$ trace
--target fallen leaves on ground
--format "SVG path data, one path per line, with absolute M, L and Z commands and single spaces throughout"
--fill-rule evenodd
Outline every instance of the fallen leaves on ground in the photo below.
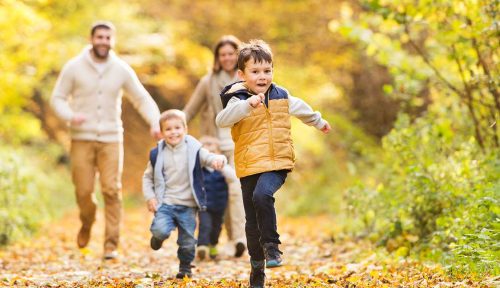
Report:
M 103 225 L 103 216 L 99 217 L 92 231 L 92 238 L 88 248 L 76 249 L 76 235 L 79 228 L 79 221 L 76 213 L 72 213 L 60 221 L 46 226 L 36 237 L 0 250 L 0 285 L 20 287 L 224 287 L 248 287 L 249 263 L 248 255 L 238 258 L 231 257 L 234 248 L 226 242 L 223 234 L 219 258 L 214 261 L 194 261 L 193 279 L 186 278 L 181 280 L 173 279 L 178 270 L 176 234 L 164 242 L 162 250 L 154 251 L 149 248 L 149 228 L 151 217 L 144 209 L 135 208 L 126 210 L 121 238 L 120 259 L 111 261 L 102 261 Z M 469 279 L 451 280 L 439 265 L 424 265 L 414 261 L 383 259 L 375 254 L 368 243 L 347 241 L 340 243 L 334 243 L 330 235 L 333 225 L 331 219 L 324 217 L 308 217 L 304 218 L 282 218 L 278 221 L 286 266 L 266 270 L 267 287 L 495 287 L 500 283 L 498 277 L 476 281 Z

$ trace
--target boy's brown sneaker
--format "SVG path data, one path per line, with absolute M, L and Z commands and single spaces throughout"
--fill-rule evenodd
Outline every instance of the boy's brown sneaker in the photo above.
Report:
M 83 226 L 83 224 L 77 236 L 77 244 L 79 248 L 83 248 L 87 246 L 89 242 L 90 238 L 91 226 L 89 227 Z

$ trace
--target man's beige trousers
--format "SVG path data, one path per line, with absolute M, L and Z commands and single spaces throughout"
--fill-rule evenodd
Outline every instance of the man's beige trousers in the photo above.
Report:
M 94 190 L 96 172 L 98 172 L 105 206 L 105 236 L 104 249 L 105 253 L 118 249 L 119 237 L 122 209 L 121 177 L 123 169 L 123 144 L 118 142 L 112 143 L 107 143 L 92 141 L 87 141 L 73 140 L 71 144 L 71 153 L 70 151 L 72 177 L 75 188 L 77 202 L 80 210 L 80 218 L 83 226 L 90 228 L 94 222 L 96 213 L 97 203 Z

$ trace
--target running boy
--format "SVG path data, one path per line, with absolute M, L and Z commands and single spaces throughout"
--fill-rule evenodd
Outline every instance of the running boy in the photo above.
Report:
M 220 94 L 224 109 L 216 116 L 216 124 L 221 127 L 231 127 L 232 137 L 235 143 L 235 163 L 236 173 L 241 181 L 246 219 L 246 233 L 251 263 L 250 287 L 263 287 L 265 279 L 265 267 L 276 267 L 282 265 L 281 252 L 277 245 L 281 244 L 277 230 L 276 215 L 274 205 L 274 193 L 281 187 L 290 171 L 294 168 L 295 159 L 290 127 L 291 129 L 290 115 L 297 117 L 306 124 L 315 127 L 325 133 L 329 132 L 331 128 L 328 122 L 324 120 L 319 112 L 314 112 L 309 105 L 300 99 L 292 96 L 284 89 L 273 83 L 273 55 L 268 45 L 263 40 L 253 40 L 248 44 L 244 45 L 239 54 L 238 63 L 238 75 L 243 81 L 232 84 L 224 88 Z
M 178 246 L 177 255 L 180 262 L 177 278 L 191 277 L 191 263 L 194 259 L 195 254 L 196 240 L 194 236 L 196 225 L 196 214 L 197 208 L 202 210 L 206 209 L 206 199 L 202 176 L 202 167 L 209 166 L 215 169 L 221 169 L 227 161 L 224 156 L 210 153 L 193 137 L 187 134 L 187 127 L 185 114 L 181 110 L 171 109 L 162 113 L 160 117 L 160 127 L 163 138 L 150 153 L 150 158 L 143 176 L 143 193 L 147 203 L 148 210 L 155 214 L 150 230 L 153 234 L 149 244 L 154 251 L 161 248 L 163 241 L 167 239 L 175 228 L 178 228 Z

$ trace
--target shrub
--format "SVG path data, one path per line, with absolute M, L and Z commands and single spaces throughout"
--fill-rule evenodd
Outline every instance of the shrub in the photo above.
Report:
M 74 202 L 68 173 L 62 167 L 57 167 L 55 161 L 60 151 L 55 145 L 44 145 L 37 147 L 25 147 L 15 148 L 0 144 L 0 187 L 0 242 L 0 246 L 6 245 L 16 240 L 34 233 L 41 224 L 61 214 L 69 204 Z
M 474 138 L 467 133 L 468 124 L 457 119 L 450 110 L 440 110 L 433 108 L 424 116 L 413 121 L 406 115 L 400 116 L 392 132 L 383 139 L 384 159 L 375 170 L 380 182 L 375 185 L 360 184 L 347 191 L 348 212 L 357 219 L 354 230 L 386 247 L 390 251 L 404 251 L 421 258 L 441 261 L 446 264 L 460 264 L 461 269 L 483 272 L 499 273 L 499 251 L 500 229 L 498 200 L 500 195 L 500 156 L 498 151 L 482 152 Z

